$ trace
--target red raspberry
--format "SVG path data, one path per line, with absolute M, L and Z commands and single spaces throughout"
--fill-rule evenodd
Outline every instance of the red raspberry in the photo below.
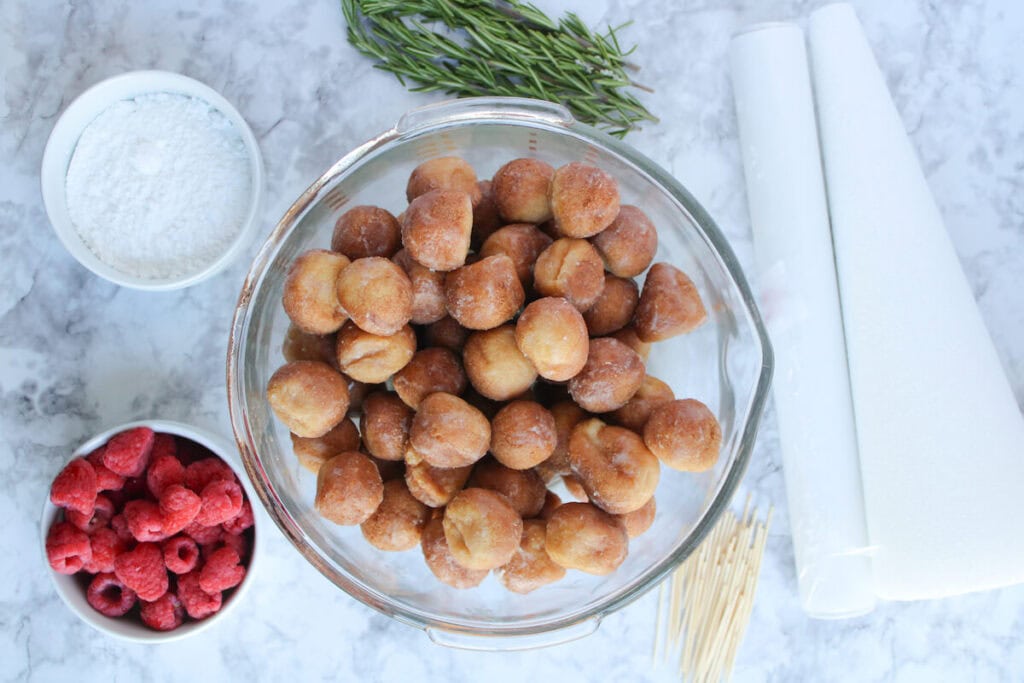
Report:
M 104 527 L 98 529 L 90 535 L 91 560 L 85 563 L 83 568 L 86 572 L 94 574 L 113 572 L 115 559 L 126 547 L 126 542 L 118 537 L 117 533 L 111 528 Z
M 155 435 L 152 429 L 145 427 L 137 427 L 113 436 L 107 444 L 103 457 L 104 465 L 115 473 L 128 477 L 139 477 L 145 469 L 152 451 Z
M 222 548 L 227 547 L 233 549 L 243 561 L 248 557 L 250 548 L 249 539 L 244 535 L 237 535 L 226 532 L 222 532 L 217 540 L 202 547 L 202 553 L 204 557 L 208 557 L 214 552 Z
M 114 505 L 108 497 L 103 495 L 97 495 L 93 511 L 89 514 L 83 514 L 79 511 L 70 509 L 65 511 L 65 519 L 78 528 L 90 534 L 102 527 L 107 527 L 114 514 Z
M 125 585 L 112 573 L 100 573 L 94 577 L 87 590 L 87 601 L 95 610 L 109 617 L 122 617 L 136 604 L 137 594 Z
M 243 499 L 243 493 L 241 488 L 235 481 L 215 480 L 210 483 L 203 489 L 201 494 L 202 506 L 194 521 L 205 526 L 211 526 L 218 525 L 235 517 L 241 510 Z
M 223 530 L 218 526 L 206 527 L 194 521 L 183 530 L 183 533 L 189 536 L 198 544 L 202 546 L 217 542 L 223 533 Z
M 91 515 L 95 504 L 97 488 L 97 480 L 95 470 L 84 458 L 75 458 L 69 462 L 54 480 L 51 486 L 50 499 L 53 504 L 65 508 L 78 511 L 84 515 Z
M 149 492 L 156 498 L 160 498 L 161 493 L 169 486 L 184 484 L 185 468 L 175 456 L 161 454 L 152 456 L 146 475 L 146 479 Z
M 245 575 L 245 568 L 239 564 L 240 560 L 239 554 L 232 547 L 223 547 L 210 554 L 199 573 L 199 586 L 204 592 L 212 594 L 235 587 L 242 581 Z
M 140 614 L 143 622 L 151 628 L 160 631 L 170 631 L 181 625 L 184 620 L 184 608 L 178 597 L 171 592 L 167 592 L 155 601 L 149 602 L 142 601 Z
M 219 611 L 222 605 L 222 594 L 218 592 L 211 595 L 202 590 L 198 571 L 193 571 L 178 577 L 178 596 L 189 616 L 195 619 L 202 619 Z
M 49 528 L 45 545 L 48 560 L 51 567 L 60 574 L 73 574 L 83 568 L 84 564 L 91 560 L 91 546 L 88 535 L 84 532 L 67 522 L 57 522 Z
M 154 458 L 161 456 L 168 456 L 178 458 L 176 439 L 173 435 L 165 433 L 156 433 L 154 437 L 154 443 L 151 457 Z
M 192 571 L 197 565 L 199 558 L 199 550 L 195 540 L 183 535 L 179 535 L 169 539 L 163 543 L 162 548 L 165 566 L 171 571 L 179 575 Z
M 141 542 L 162 541 L 169 535 L 164 532 L 164 521 L 160 509 L 156 503 L 146 500 L 131 500 L 125 503 L 123 513 L 127 521 L 129 530 L 134 538 Z
M 210 457 L 194 462 L 186 467 L 185 476 L 185 485 L 197 493 L 202 492 L 205 487 L 215 480 L 235 481 L 234 473 L 224 461 L 217 457 Z
M 181 531 L 195 520 L 202 506 L 202 500 L 197 494 L 181 485 L 175 484 L 164 489 L 159 501 L 159 510 L 163 520 L 163 532 L 167 535 L 172 535 Z
M 149 601 L 154 601 L 168 590 L 169 581 L 163 558 L 163 554 L 159 546 L 154 543 L 141 543 L 132 550 L 125 552 L 118 556 L 115 561 L 115 573 L 118 579 L 138 594 L 139 598 Z
M 127 542 L 134 542 L 135 538 L 132 534 L 125 516 L 123 513 L 118 513 L 111 518 L 110 527 L 116 534 L 120 540 Z
M 250 501 L 244 501 L 238 514 L 230 520 L 225 521 L 222 525 L 225 531 L 230 534 L 237 535 L 241 534 L 254 525 L 254 516 Z
M 97 479 L 97 489 L 100 491 L 120 491 L 125 484 L 125 478 L 107 468 L 103 463 L 103 455 L 106 447 L 102 446 L 86 456 L 86 460 L 93 466 Z

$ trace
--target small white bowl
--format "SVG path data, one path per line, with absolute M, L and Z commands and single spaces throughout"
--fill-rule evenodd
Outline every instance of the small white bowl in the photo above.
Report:
M 50 568 L 47 558 L 45 544 L 48 531 L 61 511 L 46 498 L 41 521 L 41 543 L 44 565 L 50 574 L 58 594 L 69 608 L 83 621 L 98 631 L 123 640 L 141 643 L 162 643 L 179 640 L 197 634 L 224 620 L 243 600 L 253 582 L 253 575 L 261 553 L 258 506 L 256 494 L 237 458 L 237 449 L 226 439 L 198 428 L 178 422 L 159 420 L 144 420 L 117 426 L 99 433 L 76 449 L 71 459 L 89 454 L 120 432 L 137 427 L 148 427 L 157 432 L 168 433 L 194 441 L 210 450 L 230 466 L 241 483 L 254 512 L 253 541 L 244 579 L 215 615 L 199 621 L 187 621 L 174 630 L 162 632 L 151 629 L 135 619 L 107 617 L 93 609 L 88 603 L 85 591 L 76 576 L 57 573 Z
M 243 249 L 255 232 L 264 190 L 264 175 L 262 158 L 255 136 L 239 112 L 221 95 L 205 84 L 180 74 L 161 71 L 136 71 L 122 74 L 103 81 L 86 90 L 67 107 L 52 130 L 44 151 L 41 170 L 41 189 L 46 212 L 57 235 L 67 250 L 86 268 L 103 278 L 120 285 L 141 290 L 171 290 L 191 286 L 214 275 L 226 267 Z M 72 223 L 67 208 L 65 184 L 69 164 L 82 132 L 101 113 L 116 102 L 151 93 L 172 93 L 194 97 L 205 101 L 222 113 L 237 129 L 248 152 L 252 191 L 248 213 L 235 239 L 220 257 L 203 269 L 174 278 L 152 279 L 139 277 L 123 272 L 100 260 L 85 244 Z

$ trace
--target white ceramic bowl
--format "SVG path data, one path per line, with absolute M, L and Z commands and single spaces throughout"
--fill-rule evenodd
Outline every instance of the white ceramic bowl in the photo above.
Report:
M 103 278 L 123 286 L 144 290 L 171 290 L 191 286 L 216 274 L 229 264 L 252 238 L 256 227 L 263 194 L 264 175 L 262 157 L 255 137 L 240 113 L 221 95 L 205 84 L 180 74 L 160 71 L 136 71 L 122 74 L 100 82 L 84 92 L 67 107 L 54 126 L 44 151 L 41 172 L 41 190 L 48 217 L 57 235 L 67 250 L 86 268 Z M 71 221 L 66 202 L 65 181 L 69 164 L 82 132 L 98 115 L 116 102 L 149 93 L 171 93 L 191 96 L 205 101 L 222 113 L 237 129 L 248 152 L 252 189 L 248 212 L 236 238 L 220 257 L 202 269 L 173 278 L 163 279 L 142 278 L 123 272 L 100 260 L 84 243 Z
M 145 420 L 116 426 L 96 435 L 77 448 L 70 459 L 88 454 L 122 431 L 142 426 L 149 427 L 155 431 L 183 437 L 202 445 L 217 455 L 230 466 L 241 483 L 253 508 L 255 520 L 252 546 L 245 577 L 217 614 L 200 621 L 188 621 L 172 631 L 154 631 L 135 619 L 108 617 L 94 610 L 87 601 L 85 591 L 76 576 L 60 574 L 50 569 L 46 556 L 45 542 L 48 530 L 61 511 L 46 498 L 41 521 L 41 545 L 44 565 L 50 574 L 58 594 L 69 608 L 83 621 L 98 631 L 123 640 L 142 643 L 163 643 L 182 639 L 197 634 L 224 620 L 244 599 L 253 581 L 253 576 L 261 554 L 260 531 L 255 527 L 261 524 L 256 494 L 239 462 L 235 446 L 226 439 L 201 429 L 178 422 L 159 420 Z

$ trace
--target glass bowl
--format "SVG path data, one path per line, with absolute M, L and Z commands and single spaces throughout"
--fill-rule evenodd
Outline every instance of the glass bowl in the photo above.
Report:
M 684 188 L 651 161 L 623 143 L 573 119 L 564 108 L 544 102 L 510 98 L 472 98 L 437 104 L 408 112 L 395 127 L 346 154 L 313 183 L 288 210 L 260 250 L 243 285 L 229 341 L 227 378 L 231 420 L 245 466 L 268 512 L 306 560 L 351 596 L 399 621 L 425 629 L 434 641 L 449 645 L 485 649 L 522 648 L 565 641 L 594 631 L 603 616 L 629 603 L 654 586 L 693 551 L 729 503 L 748 462 L 770 383 L 772 355 L 764 327 L 736 258 L 716 224 Z M 723 434 L 721 456 L 712 471 L 695 475 L 664 469 L 656 492 L 658 513 L 651 530 L 631 541 L 628 558 L 616 572 L 600 578 L 571 570 L 563 580 L 524 596 L 505 591 L 492 575 L 478 588 L 460 591 L 441 584 L 430 574 L 418 549 L 396 554 L 378 551 L 363 539 L 359 527 L 339 527 L 320 517 L 314 509 L 315 477 L 303 469 L 292 453 L 288 430 L 273 416 L 264 394 L 270 375 L 284 362 L 280 348 L 289 323 L 281 304 L 283 282 L 292 259 L 309 248 L 328 248 L 335 219 L 350 205 L 380 205 L 396 215 L 405 209 L 405 182 L 414 167 L 426 159 L 457 154 L 472 163 L 481 178 L 490 177 L 506 160 L 526 156 L 539 157 L 556 167 L 577 159 L 599 166 L 618 180 L 622 202 L 641 206 L 660 231 L 657 261 L 668 261 L 690 274 L 708 309 L 708 321 L 693 333 L 653 345 L 648 371 L 671 385 L 678 398 L 693 397 L 705 402 L 719 418 Z

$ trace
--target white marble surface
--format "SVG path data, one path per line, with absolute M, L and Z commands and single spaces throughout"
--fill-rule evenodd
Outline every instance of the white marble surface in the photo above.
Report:
M 61 109 L 90 84 L 123 71 L 144 68 L 175 70 L 209 83 L 237 105 L 261 141 L 269 180 L 265 216 L 267 229 L 314 176 L 351 147 L 390 125 L 404 110 L 439 97 L 410 94 L 346 45 L 338 4 L 332 0 L 274 3 L 239 0 L 167 3 L 10 1 L 0 4 L 0 544 L 0 680 L 178 680 L 201 676 L 278 680 L 673 680 L 672 672 L 649 665 L 655 607 L 653 593 L 605 620 L 598 633 L 579 642 L 526 654 L 488 654 L 449 650 L 347 598 L 300 559 L 274 529 L 256 588 L 232 618 L 196 639 L 150 649 L 108 640 L 77 621 L 54 594 L 39 547 L 38 516 L 49 482 L 72 447 L 103 427 L 143 416 L 190 421 L 229 433 L 222 373 L 229 318 L 248 258 L 212 280 L 181 293 L 149 294 L 118 288 L 87 273 L 62 250 L 43 213 L 37 176 L 45 140 Z M 1015 0 L 948 2 L 875 0 L 856 3 L 912 137 L 1017 396 L 1024 403 L 1024 51 L 1024 5 Z M 810 621 L 799 611 L 773 416 L 769 410 L 744 487 L 777 510 L 751 626 L 740 653 L 735 680 L 919 681 L 1024 679 L 1024 586 L 937 602 L 883 605 L 867 618 L 835 622 Z M 574 8 L 590 21 L 635 21 L 622 38 L 643 43 L 634 58 L 643 66 L 642 80 L 658 91 L 645 100 L 663 121 L 628 139 L 685 183 L 723 227 L 743 262 L 750 263 L 750 238 L 726 58 L 729 35 L 747 22 L 803 17 L 820 2 L 791 0 L 678 3 L 667 0 L 550 0 L 537 3 L 548 9 Z

